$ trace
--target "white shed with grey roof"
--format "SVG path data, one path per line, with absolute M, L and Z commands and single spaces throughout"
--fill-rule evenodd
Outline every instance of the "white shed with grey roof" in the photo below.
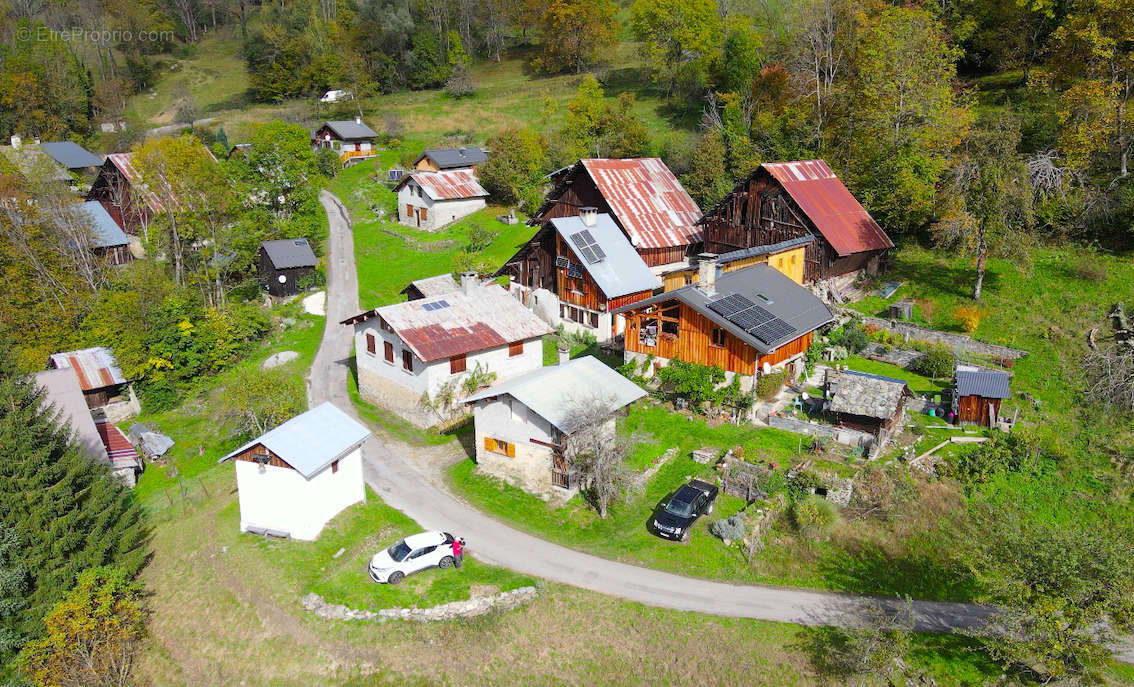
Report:
M 478 470 L 511 481 L 529 492 L 546 493 L 554 488 L 575 490 L 575 476 L 564 461 L 563 454 L 577 430 L 581 413 L 605 415 L 607 419 L 593 430 L 609 434 L 609 441 L 615 441 L 615 416 L 617 412 L 646 395 L 644 390 L 594 357 L 588 356 L 553 366 L 548 366 L 511 379 L 467 398 L 465 402 L 474 409 L 475 438 Z
M 235 464 L 241 516 L 240 531 L 306 540 L 315 540 L 325 525 L 344 509 L 365 499 L 365 489 L 362 473 L 361 445 L 372 435 L 368 429 L 332 404 L 327 402 L 291 419 L 224 456 L 219 462 L 232 460 Z

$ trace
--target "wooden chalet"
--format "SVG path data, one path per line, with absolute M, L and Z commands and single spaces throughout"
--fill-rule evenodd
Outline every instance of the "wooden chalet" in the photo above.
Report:
M 524 274 L 535 288 L 545 288 L 559 297 L 559 318 L 592 331 L 598 340 L 607 340 L 622 332 L 622 320 L 610 314 L 615 309 L 649 297 L 662 285 L 661 280 L 652 273 L 609 214 L 597 212 L 596 208 L 584 208 L 575 216 L 562 216 L 549 219 L 529 244 L 549 252 L 550 258 L 531 262 L 507 263 L 500 273 L 507 273 L 510 264 L 522 268 L 530 266 L 532 271 Z M 546 272 L 539 273 L 541 261 L 549 266 Z
M 414 162 L 414 171 L 425 172 L 433 172 L 457 169 L 474 169 L 488 160 L 487 152 L 477 146 L 463 146 L 456 148 L 425 150 Z
M 596 207 L 599 214 L 609 214 L 648 266 L 652 267 L 680 262 L 699 252 L 703 234 L 697 223 L 701 213 L 699 208 L 665 164 L 658 158 L 631 159 L 585 159 L 548 176 L 554 187 L 541 206 L 527 222 L 532 226 L 544 226 L 551 218 L 576 216 L 583 207 Z M 553 256 L 545 246 L 531 246 L 544 249 L 522 257 L 525 263 L 536 262 L 539 276 L 547 276 Z M 519 282 L 529 285 L 525 270 L 534 268 L 520 266 Z
M 833 320 L 830 310 L 809 291 L 767 264 L 759 264 L 717 276 L 716 256 L 702 255 L 699 264 L 700 273 L 696 284 L 661 293 L 614 311 L 626 317 L 625 348 L 627 361 L 652 356 L 657 366 L 673 359 L 709 366 L 718 366 L 727 372 L 754 379 L 756 375 L 782 369 L 788 372 L 785 382 L 802 372 L 802 361 L 816 331 Z
M 967 365 L 958 365 L 955 371 L 955 385 L 952 396 L 952 407 L 957 423 L 964 425 L 994 426 L 998 422 L 1002 401 L 1010 396 L 1010 376 L 1007 372 L 985 369 Z
M 273 296 L 283 297 L 299 293 L 299 281 L 314 274 L 317 259 L 309 243 L 306 238 L 296 238 L 261 242 L 258 260 L 258 273 L 261 286 Z
M 105 347 L 94 347 L 74 351 L 55 353 L 49 357 L 48 366 L 52 369 L 73 369 L 77 375 L 78 381 L 88 408 L 97 409 L 122 401 L 129 395 L 129 382 L 124 376 L 111 350 Z
M 722 254 L 807 236 L 816 239 L 807 247 L 802 279 L 807 283 L 853 274 L 863 270 L 876 273 L 882 255 L 893 246 L 892 241 L 822 159 L 762 164 L 701 218 L 706 251 Z
M 311 133 L 311 144 L 314 149 L 329 148 L 338 153 L 340 162 L 345 165 L 375 156 L 374 140 L 379 134 L 363 123 L 360 117 L 353 120 L 337 121 L 327 121 Z
M 128 232 L 136 234 L 139 228 L 148 224 L 154 216 L 164 211 L 164 204 L 157 194 L 145 187 L 138 171 L 134 166 L 132 153 L 112 153 L 107 156 L 86 196 L 87 200 L 98 201 L 118 224 Z
M 868 433 L 880 438 L 887 435 L 900 425 L 904 409 L 904 400 L 912 395 L 904 380 L 854 371 L 838 371 L 829 370 L 824 384 L 827 401 L 824 408 L 836 416 L 836 425 Z

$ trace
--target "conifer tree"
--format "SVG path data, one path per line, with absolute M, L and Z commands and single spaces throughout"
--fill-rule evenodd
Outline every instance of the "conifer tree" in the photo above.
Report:
M 9 352 L 11 346 L 0 336 L 0 536 L 0 637 L 4 637 L 0 665 L 10 664 L 13 649 L 42 633 L 44 615 L 73 588 L 80 570 L 111 564 L 134 576 L 145 563 L 147 532 L 141 508 L 105 465 L 92 460 L 71 440 L 70 430 L 32 377 L 17 373 Z M 4 542 L 18 542 L 18 546 L 7 546 Z

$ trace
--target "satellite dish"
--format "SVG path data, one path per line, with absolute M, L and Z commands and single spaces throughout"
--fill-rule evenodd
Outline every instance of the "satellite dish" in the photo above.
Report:
M 278 276 L 278 282 L 282 284 L 286 283 L 287 279 L 286 275 L 282 274 Z
M 764 362 L 762 366 L 762 370 L 764 374 L 770 374 L 771 370 L 771 366 L 768 362 Z

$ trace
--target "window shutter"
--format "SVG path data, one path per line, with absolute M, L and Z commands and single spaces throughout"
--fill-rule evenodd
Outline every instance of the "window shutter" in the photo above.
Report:
M 385 360 L 390 363 L 394 363 L 394 348 L 391 342 L 384 342 L 384 350 Z
M 515 443 L 507 443 L 507 457 L 515 457 Z
M 492 452 L 496 452 L 496 440 L 490 437 L 484 437 L 484 446 L 485 450 Z
M 366 336 L 366 340 L 367 352 L 372 355 L 376 352 L 376 343 L 375 338 L 373 334 L 367 333 Z

